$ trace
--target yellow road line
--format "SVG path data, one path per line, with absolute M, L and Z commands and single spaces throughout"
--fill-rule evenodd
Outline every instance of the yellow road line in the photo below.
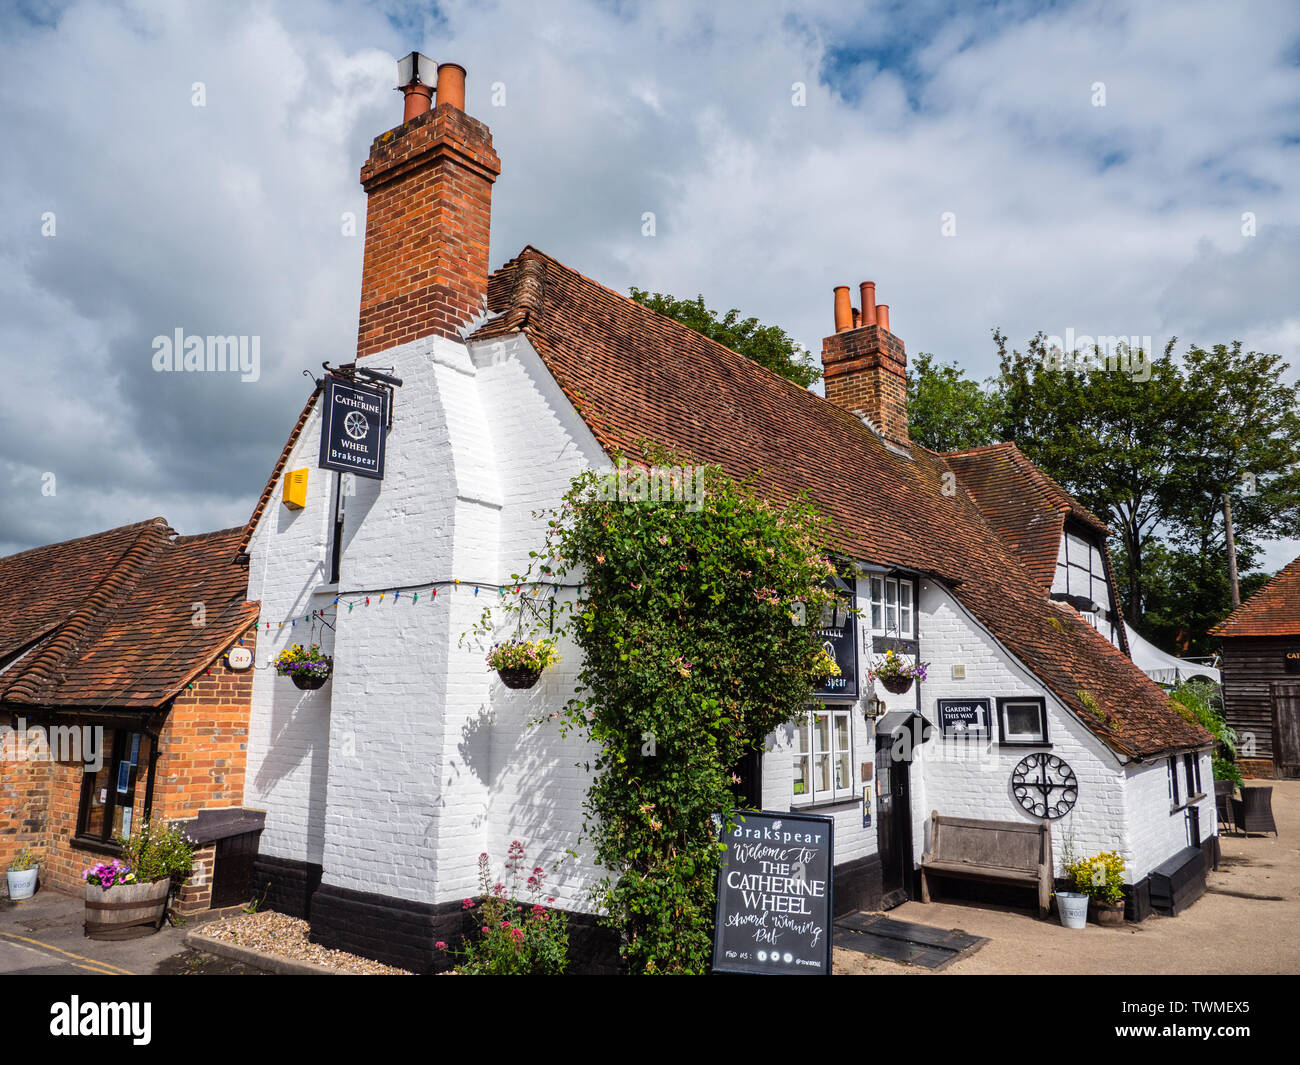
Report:
M 41 941 L 12 933 L 0 932 L 0 936 L 25 943 L 43 950 L 56 952 L 81 963 L 80 968 L 89 968 L 107 975 L 134 975 L 131 971 L 91 958 L 85 957 Z

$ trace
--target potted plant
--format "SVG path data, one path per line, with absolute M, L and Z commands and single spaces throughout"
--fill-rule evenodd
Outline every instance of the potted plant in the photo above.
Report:
M 869 683 L 879 679 L 888 692 L 895 694 L 903 694 L 909 690 L 914 680 L 922 682 L 926 681 L 926 670 L 929 663 L 910 664 L 896 651 L 888 650 L 882 659 L 875 662 L 868 674 Z
M 7 871 L 8 895 L 13 902 L 30 898 L 35 894 L 37 883 L 39 867 L 28 848 L 24 848 L 12 860 Z
M 535 685 L 544 669 L 559 660 L 559 655 L 553 641 L 547 640 L 534 641 L 514 640 L 508 642 L 495 644 L 487 655 L 487 665 L 498 672 L 504 684 L 511 689 L 528 689 Z
M 1091 901 L 1095 919 L 1100 926 L 1120 926 L 1124 919 L 1124 909 L 1123 878 L 1125 863 L 1118 853 L 1111 851 L 1065 863 L 1065 871 L 1078 893 Z
M 332 657 L 322 653 L 319 644 L 313 644 L 306 648 L 299 644 L 294 644 L 284 649 L 276 658 L 274 664 L 277 674 L 290 677 L 297 688 L 304 690 L 315 690 L 322 687 L 331 674 L 333 661 Z
M 85 906 L 85 933 L 92 939 L 124 939 L 148 933 L 146 926 L 152 925 L 154 931 L 160 929 L 165 918 L 167 902 L 173 883 L 183 881 L 193 867 L 193 844 L 176 825 L 167 826 L 145 820 L 138 824 L 129 838 L 121 837 L 116 841 L 122 850 L 122 856 L 82 871 L 86 883 Z
M 823 647 L 818 647 L 814 657 L 810 672 L 814 680 L 815 687 L 825 687 L 833 678 L 841 675 L 841 671 L 835 658 Z

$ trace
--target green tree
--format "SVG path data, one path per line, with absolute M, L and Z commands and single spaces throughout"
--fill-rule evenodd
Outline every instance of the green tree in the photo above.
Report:
M 1169 519 L 1181 544 L 1221 561 L 1228 585 L 1228 608 L 1240 604 L 1238 569 L 1246 569 L 1261 541 L 1291 535 L 1300 527 L 1300 386 L 1286 384 L 1282 377 L 1290 368 L 1278 355 L 1243 351 L 1240 341 L 1207 349 L 1192 345 L 1185 357 L 1180 433 L 1182 441 L 1171 481 Z
M 907 370 L 908 431 L 912 440 L 933 451 L 954 451 L 997 443 L 1001 438 L 998 434 L 1002 419 L 1000 395 L 969 379 L 955 363 L 939 364 L 930 353 L 921 352 L 910 361 Z
M 1125 613 L 1135 625 L 1143 612 L 1144 551 L 1160 538 L 1159 527 L 1169 514 L 1175 466 L 1185 445 L 1180 432 L 1184 422 L 1182 379 L 1168 345 L 1161 356 L 1148 360 L 1147 353 L 1122 351 L 1130 367 L 1142 367 L 1141 372 L 1125 371 L 1094 350 L 1090 361 L 1063 365 L 1058 353 L 1049 351 L 1041 331 L 1030 342 L 1025 353 L 1008 350 L 1005 336 L 994 330 L 1001 366 L 998 388 L 1002 413 L 1001 436 L 1014 442 L 1048 474 L 1115 530 L 1126 557 Z
M 632 287 L 629 294 L 635 302 L 675 320 L 724 345 L 764 367 L 806 388 L 821 378 L 821 371 L 809 352 L 778 327 L 761 325 L 755 317 L 741 319 L 738 309 L 731 309 L 723 316 L 706 307 L 702 294 L 691 300 L 678 299 L 667 294 L 649 292 Z

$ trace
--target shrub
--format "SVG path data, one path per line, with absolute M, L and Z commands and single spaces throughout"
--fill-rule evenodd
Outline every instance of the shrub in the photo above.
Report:
M 545 551 L 533 553 L 546 579 L 572 574 L 584 583 L 565 627 L 584 654 L 576 695 L 559 715 L 561 732 L 576 731 L 595 747 L 584 819 L 596 861 L 607 874 L 592 894 L 603 921 L 620 935 L 622 956 L 633 973 L 704 973 L 711 961 L 716 876 L 723 847 L 713 817 L 728 823 L 737 806 L 738 765 L 776 729 L 806 710 L 815 679 L 826 674 L 816 627 L 803 623 L 835 602 L 829 583 L 836 569 L 824 551 L 832 537 L 813 507 L 800 499 L 780 508 L 764 500 L 750 484 L 737 483 L 713 468 L 704 471 L 701 500 L 619 498 L 594 470 L 577 477 L 551 522 Z M 676 465 L 670 457 L 646 447 L 641 456 L 654 465 Z
M 168 877 L 181 881 L 192 869 L 194 844 L 175 823 L 169 826 L 164 822 L 146 820 L 139 823 L 130 837 L 119 837 L 116 842 L 122 847 L 122 859 L 130 866 L 139 882 L 151 882 Z
M 9 871 L 21 872 L 30 870 L 35 864 L 35 860 L 29 848 L 22 848 L 12 860 L 9 866 Z
M 493 883 L 489 856 L 484 852 L 479 856 L 480 899 L 465 899 L 462 910 L 473 911 L 480 928 L 477 937 L 463 937 L 463 950 L 457 953 L 441 942 L 436 945 L 457 960 L 456 971 L 463 975 L 561 975 L 568 966 L 568 919 L 566 914 L 543 906 L 545 871 L 540 865 L 534 867 L 525 882 L 525 889 L 521 894 L 520 883 L 525 865 L 525 851 L 521 841 L 512 841 L 505 864 L 507 882 Z M 555 903 L 554 897 L 545 897 L 546 903 Z
M 1181 683 L 1170 693 L 1171 705 L 1185 720 L 1202 726 L 1213 735 L 1216 741 L 1216 751 L 1213 760 L 1214 780 L 1230 780 L 1239 786 L 1244 780 L 1240 770 L 1235 764 L 1238 734 L 1226 723 L 1222 713 L 1222 702 L 1219 686 L 1209 681 L 1194 680 Z
M 1124 900 L 1123 892 L 1125 863 L 1118 853 L 1111 851 L 1079 859 L 1067 858 L 1064 867 L 1066 875 L 1073 883 L 1075 890 L 1101 903 L 1115 903 Z

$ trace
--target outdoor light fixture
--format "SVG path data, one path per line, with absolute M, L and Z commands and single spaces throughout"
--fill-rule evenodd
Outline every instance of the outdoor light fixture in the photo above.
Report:
M 869 719 L 874 719 L 879 717 L 886 711 L 886 704 L 873 690 L 864 705 L 864 714 Z

